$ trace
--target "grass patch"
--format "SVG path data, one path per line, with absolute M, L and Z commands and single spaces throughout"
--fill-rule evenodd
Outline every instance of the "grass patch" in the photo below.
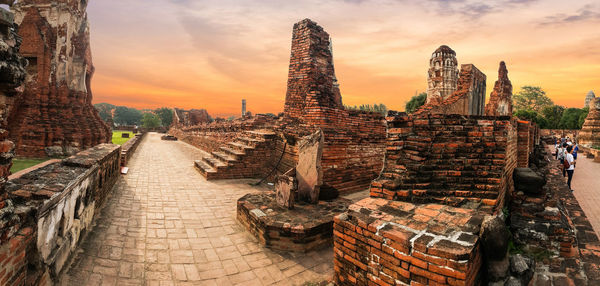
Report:
M 133 132 L 127 131 L 113 131 L 112 136 L 112 142 L 113 144 L 122 145 L 132 138 L 134 137 L 134 136 Z M 129 133 L 130 138 L 123 138 L 122 135 L 124 133 Z
M 38 159 L 18 159 L 16 158 L 12 160 L 13 164 L 11 168 L 11 173 L 15 173 L 28 168 L 44 162 L 50 160 L 50 158 Z

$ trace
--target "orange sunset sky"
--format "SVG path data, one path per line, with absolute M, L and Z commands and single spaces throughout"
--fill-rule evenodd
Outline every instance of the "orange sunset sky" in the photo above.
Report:
M 415 92 L 425 90 L 428 61 L 432 52 L 440 45 L 447 44 L 456 51 L 459 64 L 473 63 L 487 75 L 487 97 L 496 79 L 499 60 L 505 60 L 516 93 L 523 85 L 541 86 L 557 104 L 572 107 L 582 107 L 588 90 L 600 91 L 600 0 L 505 0 L 483 1 L 459 0 L 390 0 L 386 1 L 352 0 L 307 1 L 251 0 L 92 0 L 88 6 L 93 54 L 96 71 L 93 82 L 94 103 L 105 102 L 139 108 L 174 107 L 187 108 L 206 108 L 211 115 L 224 116 L 240 113 L 242 98 L 248 99 L 248 109 L 254 113 L 282 112 L 284 103 L 293 24 L 304 18 L 310 18 L 320 24 L 332 37 L 336 74 L 340 84 L 344 103 L 350 105 L 385 103 L 390 109 L 401 110 Z

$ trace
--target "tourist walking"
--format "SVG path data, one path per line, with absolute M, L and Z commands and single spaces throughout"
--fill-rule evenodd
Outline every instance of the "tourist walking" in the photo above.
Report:
M 565 151 L 564 147 L 566 147 L 566 143 L 561 143 L 559 146 L 559 147 L 556 152 L 557 152 L 557 158 L 560 162 L 563 167 L 562 169 L 563 177 L 565 177 L 566 176 L 564 167 Z
M 579 150 L 577 142 L 575 140 L 574 144 L 573 153 L 572 152 L 575 162 L 577 159 L 577 155 Z
M 563 165 L 566 169 L 567 175 L 568 175 L 568 179 L 567 183 L 569 187 L 570 190 L 573 191 L 571 187 L 571 183 L 574 172 L 575 164 L 576 163 L 573 156 L 572 151 L 573 153 L 573 147 L 569 145 L 566 149 L 565 162 Z

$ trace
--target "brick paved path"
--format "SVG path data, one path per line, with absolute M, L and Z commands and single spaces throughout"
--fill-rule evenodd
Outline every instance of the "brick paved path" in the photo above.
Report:
M 63 285 L 292 285 L 300 285 L 308 281 L 320 281 L 332 278 L 333 256 L 331 248 L 306 254 L 277 253 L 264 248 L 235 220 L 236 200 L 244 194 L 257 189 L 249 186 L 247 181 L 229 181 L 207 182 L 193 167 L 193 160 L 198 159 L 203 155 L 201 151 L 181 142 L 161 141 L 159 135 L 151 133 L 146 137 L 129 163 L 129 174 L 118 179 L 112 195 L 97 218 L 95 228 L 86 239 L 73 263 L 60 280 Z
M 572 187 L 574 191 L 574 194 L 597 234 L 600 236 L 600 163 L 593 162 L 592 159 L 588 159 L 583 156 L 578 156 L 578 158 L 572 181 Z

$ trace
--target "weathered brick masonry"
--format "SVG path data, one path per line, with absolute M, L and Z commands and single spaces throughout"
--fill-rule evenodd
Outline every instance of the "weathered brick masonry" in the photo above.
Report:
M 19 52 L 28 59 L 27 76 L 24 92 L 16 97 L 10 116 L 9 130 L 11 139 L 15 142 L 17 156 L 46 157 L 50 152 L 47 147 L 69 154 L 103 143 L 109 142 L 111 135 L 110 129 L 101 119 L 92 105 L 91 79 L 94 72 L 89 41 L 89 30 L 86 11 L 87 1 L 72 0 L 60 1 L 25 0 L 19 2 L 13 7 L 16 13 L 15 22 L 20 25 L 19 34 L 24 39 Z
M 350 211 L 335 218 L 334 233 L 334 264 L 337 284 L 343 285 L 473 285 L 481 279 L 479 269 L 482 263 L 482 258 L 478 234 L 484 215 L 478 211 L 435 204 L 421 205 L 375 198 L 368 198 L 350 206 Z
M 506 193 L 510 191 L 513 170 L 516 164 L 516 132 L 509 117 L 482 117 L 454 115 L 432 115 L 420 117 L 409 117 L 405 113 L 388 118 L 388 137 L 385 167 L 380 177 L 374 181 L 371 187 L 371 196 L 385 198 L 391 200 L 402 200 L 417 203 L 438 203 L 456 206 L 462 206 L 469 203 L 482 204 L 492 212 L 503 203 L 502 199 Z
M 0 285 L 51 285 L 56 282 L 58 275 L 67 263 L 90 227 L 95 213 L 106 199 L 118 177 L 120 162 L 120 147 L 112 144 L 102 144 L 57 163 L 50 164 L 7 182 L 5 188 L 14 205 L 19 224 L 20 230 L 0 243 Z
M 272 158 L 265 161 L 252 176 L 264 176 L 274 169 L 281 175 L 297 164 L 296 148 L 294 142 L 320 128 L 324 132 L 325 141 L 322 163 L 324 171 L 325 194 L 347 193 L 366 189 L 372 179 L 376 177 L 382 167 L 385 148 L 385 121 L 382 115 L 375 113 L 344 110 L 336 82 L 329 36 L 320 26 L 307 18 L 294 25 L 288 83 L 283 117 L 275 119 L 263 116 L 240 119 L 225 123 L 219 122 L 186 128 L 173 128 L 170 132 L 181 140 L 210 152 L 226 152 L 229 158 L 218 155 L 208 160 L 219 160 L 212 165 L 205 160 L 204 168 L 199 165 L 199 170 L 210 178 L 234 178 L 248 177 L 247 173 L 231 164 L 232 168 L 228 167 L 237 154 L 222 149 L 230 147 L 230 142 L 237 143 L 249 135 L 243 131 L 267 129 L 275 133 L 273 144 L 263 149 L 261 157 Z M 217 175 L 221 170 L 212 171 L 223 162 L 226 175 Z

